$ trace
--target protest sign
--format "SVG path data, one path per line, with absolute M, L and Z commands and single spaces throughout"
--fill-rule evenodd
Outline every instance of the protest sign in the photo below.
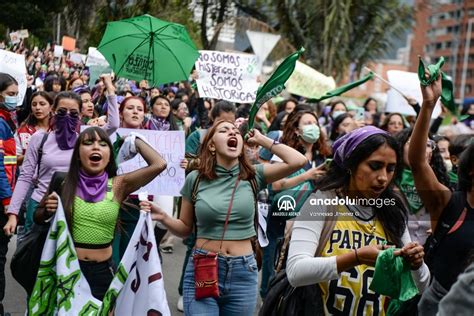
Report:
M 184 170 L 179 166 L 181 161 L 184 157 L 185 139 L 183 131 L 166 131 L 140 130 L 139 133 L 144 136 L 151 146 L 156 149 L 167 162 L 167 169 L 147 185 L 140 190 L 148 191 L 152 195 L 180 196 L 180 190 L 184 184 L 185 176 Z M 121 174 L 133 171 L 148 166 L 148 165 L 139 154 L 132 159 L 121 163 L 118 167 L 118 173 Z M 119 128 L 111 137 L 112 142 L 116 141 L 117 134 L 123 137 L 133 132 L 137 132 L 137 129 L 131 129 Z
M 141 210 L 139 220 L 114 278 L 110 287 L 105 296 L 102 311 L 110 311 L 113 303 L 115 303 L 114 316 L 145 315 L 171 315 L 165 291 L 163 275 L 154 232 L 154 223 L 152 222 L 150 213 L 146 213 Z
M 18 105 L 22 104 L 26 92 L 27 86 L 26 72 L 25 59 L 24 55 L 18 54 L 3 50 L 0 50 L 0 71 L 11 75 L 17 80 L 19 92 L 18 97 Z
M 112 70 L 104 56 L 94 47 L 89 47 L 87 56 L 86 61 L 86 65 L 89 69 L 90 77 L 89 84 L 92 88 L 94 86 L 96 81 L 100 76 L 101 74 L 106 73 L 111 73 Z
M 69 55 L 69 59 L 76 64 L 80 64 L 84 63 L 86 59 L 86 55 L 78 53 L 72 53 Z
M 334 90 L 336 86 L 335 80 L 331 77 L 326 76 L 305 64 L 301 62 L 297 61 L 295 69 L 293 73 L 287 82 L 286 85 L 288 91 L 293 94 L 308 98 L 317 98 L 323 95 L 328 91 Z
M 10 37 L 10 41 L 12 44 L 16 44 L 20 42 L 21 40 L 18 32 L 17 31 L 15 32 L 11 32 L 9 35 Z
M 18 32 L 20 39 L 28 38 L 29 37 L 29 33 L 27 29 L 21 29 L 23 30 L 19 30 Z
M 256 55 L 230 53 L 215 51 L 200 51 L 200 56 L 195 64 L 199 77 L 197 84 L 200 97 L 206 97 L 240 103 L 254 103 L 258 86 L 257 78 L 260 73 L 259 61 Z
M 57 210 L 44 245 L 36 281 L 33 291 L 28 301 L 28 315 L 34 316 L 49 315 L 65 316 L 70 315 L 96 316 L 103 315 L 170 315 L 164 284 L 162 270 L 160 261 L 150 213 L 141 211 L 139 219 L 129 243 L 111 283 L 102 302 L 92 296 L 91 288 L 81 270 L 73 240 L 67 224 L 64 209 L 59 198 Z
M 64 50 L 69 51 L 74 51 L 76 46 L 76 39 L 71 37 L 65 36 L 63 36 L 62 41 L 62 45 L 64 49 Z
M 386 72 L 389 83 L 406 96 L 416 99 L 421 106 L 423 100 L 417 73 L 408 72 L 396 70 L 390 70 Z M 385 112 L 397 112 L 406 115 L 411 115 L 415 116 L 416 114 L 412 106 L 411 107 L 403 96 L 392 88 L 387 93 L 387 100 Z M 434 118 L 438 117 L 441 112 L 441 108 L 438 100 L 438 102 L 433 112 L 432 117 Z
M 54 56 L 57 57 L 61 57 L 63 55 L 64 49 L 63 47 L 59 45 L 55 45 L 54 48 Z

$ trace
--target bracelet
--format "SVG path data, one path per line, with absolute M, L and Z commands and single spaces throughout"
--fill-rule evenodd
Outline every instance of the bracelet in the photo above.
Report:
M 356 247 L 354 250 L 355 251 L 355 255 L 358 265 L 362 264 L 361 263 L 358 256 L 357 249 Z
M 269 149 L 270 152 L 272 152 L 272 147 L 275 145 L 277 145 L 281 143 L 279 142 L 275 139 Z

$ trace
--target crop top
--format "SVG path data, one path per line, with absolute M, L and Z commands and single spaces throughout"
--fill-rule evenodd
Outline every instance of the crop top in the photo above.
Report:
M 113 200 L 112 179 L 109 179 L 107 191 L 104 200 L 95 203 L 87 202 L 76 196 L 74 200 L 74 206 L 72 226 L 73 226 L 72 235 L 76 247 L 92 249 L 99 249 L 108 247 L 111 243 L 114 237 L 115 229 L 119 211 L 120 205 L 117 201 Z
M 197 191 L 195 206 L 195 212 L 197 223 L 197 238 L 202 238 L 214 240 L 219 240 L 221 239 L 231 195 L 240 171 L 239 164 L 228 170 L 221 166 L 217 165 L 216 168 L 217 179 L 209 181 L 201 178 Z M 254 226 L 255 204 L 255 200 L 250 181 L 240 181 L 236 190 L 228 225 L 225 233 L 224 240 L 242 240 L 250 238 L 256 235 Z M 194 170 L 186 178 L 185 183 L 181 191 L 182 196 L 191 202 L 192 189 L 198 175 L 198 171 Z M 256 180 L 259 191 L 265 188 L 266 184 L 263 173 L 263 165 L 256 165 Z

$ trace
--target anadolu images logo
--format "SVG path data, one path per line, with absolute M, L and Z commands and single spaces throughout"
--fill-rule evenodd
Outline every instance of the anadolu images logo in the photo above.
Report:
M 296 206 L 296 202 L 294 198 L 291 196 L 287 195 L 283 195 L 278 199 L 277 206 L 279 211 L 295 211 Z

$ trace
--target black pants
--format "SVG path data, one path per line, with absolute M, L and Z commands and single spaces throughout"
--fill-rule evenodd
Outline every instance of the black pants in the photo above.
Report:
M 87 261 L 83 261 L 79 260 L 80 268 L 88 283 L 91 289 L 92 295 L 99 300 L 102 301 L 111 283 L 114 276 L 114 265 L 112 259 L 107 260 L 109 261 L 97 262 Z
M 8 249 L 8 244 L 10 240 L 10 237 L 6 236 L 3 229 L 8 220 L 8 216 L 4 214 L 4 208 L 0 204 L 0 226 L 1 230 L 0 235 L 0 306 L 4 298 L 5 292 L 5 272 L 6 256 Z

